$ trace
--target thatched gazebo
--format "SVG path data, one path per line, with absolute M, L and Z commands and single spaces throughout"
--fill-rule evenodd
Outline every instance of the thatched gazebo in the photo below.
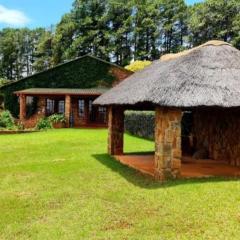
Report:
M 94 104 L 109 106 L 109 135 L 108 150 L 110 155 L 119 155 L 123 154 L 124 110 L 130 109 L 143 110 L 150 110 L 156 110 L 154 173 L 156 179 L 163 180 L 169 178 L 177 178 L 181 173 L 182 148 L 181 145 L 181 121 L 184 110 L 193 112 L 193 131 L 196 148 L 200 149 L 204 146 L 207 150 L 210 158 L 217 161 L 224 161 L 233 166 L 240 166 L 240 51 L 236 49 L 227 43 L 219 41 L 210 41 L 205 44 L 187 51 L 178 54 L 165 56 L 160 60 L 155 61 L 148 67 L 141 71 L 134 74 L 118 85 L 98 98 Z

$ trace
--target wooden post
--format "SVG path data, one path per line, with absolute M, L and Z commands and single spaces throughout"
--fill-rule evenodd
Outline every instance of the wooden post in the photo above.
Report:
M 109 130 L 108 143 L 108 153 L 111 155 L 122 155 L 123 153 L 123 148 L 124 142 L 123 144 L 124 138 L 124 112 L 123 108 L 119 107 L 109 107 L 108 114 L 108 126 Z
M 162 181 L 167 179 L 176 178 L 180 175 L 181 163 L 181 158 L 182 154 L 181 149 L 181 122 L 182 114 L 181 110 L 177 109 L 173 109 L 157 107 L 156 109 L 155 137 L 155 157 L 154 161 L 155 161 L 154 171 L 155 179 Z
M 26 118 L 26 95 L 21 94 L 20 96 L 19 94 L 20 109 L 20 113 L 19 115 L 21 123 L 22 121 L 23 123 Z
M 84 119 L 86 126 L 89 122 L 89 99 L 84 99 Z
M 37 107 L 38 117 L 41 118 L 46 116 L 46 98 L 43 96 L 39 96 L 38 99 L 37 103 Z
M 66 123 L 66 127 L 69 128 L 70 126 L 70 122 L 71 106 L 71 97 L 70 95 L 66 95 L 65 98 L 65 113 Z

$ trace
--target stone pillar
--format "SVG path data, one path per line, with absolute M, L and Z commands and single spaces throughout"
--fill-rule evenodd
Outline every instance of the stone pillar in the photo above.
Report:
M 66 127 L 69 128 L 70 126 L 70 122 L 71 106 L 71 97 L 70 95 L 66 95 L 65 98 L 65 113 L 66 123 Z
M 108 112 L 108 126 L 109 130 L 108 143 L 108 153 L 111 155 L 122 155 L 123 153 L 123 149 L 124 129 L 124 110 L 120 107 L 109 107 Z
M 26 118 L 26 96 L 21 94 L 19 97 L 20 108 L 19 117 L 21 122 L 25 122 L 24 121 Z
M 181 124 L 182 114 L 181 110 L 177 109 L 166 108 L 156 107 L 155 138 L 155 148 L 154 169 L 154 173 L 155 179 L 163 181 L 167 179 L 171 179 L 176 178 L 180 175 L 181 163 L 182 152 L 181 151 Z

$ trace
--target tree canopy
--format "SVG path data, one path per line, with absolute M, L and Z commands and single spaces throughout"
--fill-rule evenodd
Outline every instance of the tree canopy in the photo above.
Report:
M 65 14 L 57 25 L 50 30 L 40 28 L 31 30 L 26 28 L 20 29 L 15 29 L 7 28 L 0 31 L 0 77 L 15 80 L 74 58 L 87 54 L 91 54 L 106 60 L 113 62 L 122 66 L 126 66 L 133 60 L 154 60 L 167 53 L 174 53 L 203 43 L 209 40 L 215 39 L 227 41 L 240 49 L 240 0 L 206 0 L 191 6 L 187 6 L 184 0 L 120 0 L 116 1 L 110 0 L 74 0 L 71 11 Z

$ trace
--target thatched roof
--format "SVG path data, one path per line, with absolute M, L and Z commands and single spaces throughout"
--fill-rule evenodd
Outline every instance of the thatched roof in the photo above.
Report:
M 187 51 L 174 55 L 164 57 L 160 60 L 154 61 L 153 64 L 141 71 L 134 74 L 115 87 L 98 98 L 94 103 L 102 105 L 132 105 L 149 102 L 160 106 L 183 107 L 209 106 L 230 107 L 240 106 L 240 51 L 236 49 L 227 43 L 219 41 L 211 41 L 205 44 Z

